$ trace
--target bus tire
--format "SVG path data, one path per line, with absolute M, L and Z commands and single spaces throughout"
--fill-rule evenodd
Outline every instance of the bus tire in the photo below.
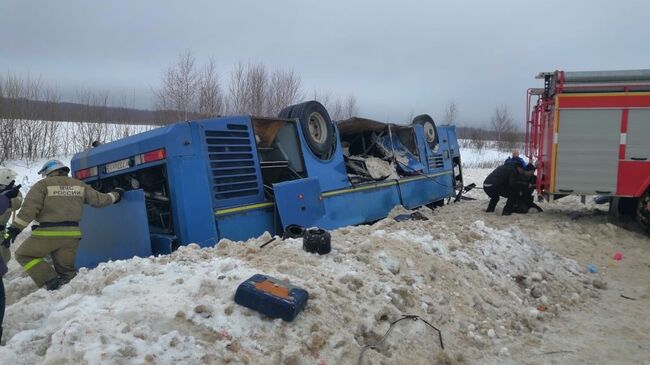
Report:
M 308 252 L 313 253 L 317 253 L 321 255 L 329 253 L 331 250 L 331 237 L 330 233 L 322 229 L 318 228 L 312 228 L 304 231 L 303 242 L 303 249 Z
M 325 107 L 317 101 L 310 101 L 294 105 L 289 112 L 289 118 L 298 118 L 304 136 L 310 149 L 316 157 L 322 160 L 327 160 L 331 157 L 335 144 L 335 130 L 330 117 Z
M 427 114 L 423 114 L 415 117 L 412 122 L 414 124 L 419 124 L 423 126 L 426 141 L 430 146 L 433 149 L 438 145 L 439 141 L 437 128 L 434 121 L 432 117 Z
M 291 112 L 294 106 L 295 105 L 291 105 L 284 108 L 279 112 L 278 117 L 280 118 L 287 119 L 291 118 Z

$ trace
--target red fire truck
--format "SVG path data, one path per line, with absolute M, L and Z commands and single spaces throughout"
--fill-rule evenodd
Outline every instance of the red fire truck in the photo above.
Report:
M 618 213 L 633 214 L 646 229 L 650 231 L 650 70 L 625 70 L 627 71 L 546 72 L 538 74 L 536 78 L 544 80 L 544 88 L 529 88 L 527 95 L 526 154 L 531 161 L 536 161 L 538 172 L 537 190 L 539 194 L 551 201 L 569 194 L 611 196 L 611 208 Z

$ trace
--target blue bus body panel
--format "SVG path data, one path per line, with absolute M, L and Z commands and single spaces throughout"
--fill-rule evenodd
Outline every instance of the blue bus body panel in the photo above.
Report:
M 337 126 L 334 123 L 336 142 L 332 157 L 326 161 L 318 159 L 309 148 L 301 128 L 299 126 L 297 129 L 303 153 L 303 157 L 308 177 L 318 178 L 321 190 L 326 191 L 350 187 L 351 185 L 348 179 L 345 163 L 343 156 L 343 152 Z
M 84 267 L 95 268 L 99 263 L 111 260 L 129 259 L 135 256 L 146 257 L 152 255 L 147 218 L 144 201 L 144 194 L 142 190 L 127 191 L 119 203 L 103 208 L 93 208 L 89 206 L 85 206 L 80 226 L 82 234 L 77 253 L 75 264 L 76 268 Z
M 459 157 L 460 155 L 460 150 L 459 143 L 457 137 L 457 132 L 455 128 L 456 127 L 450 127 L 446 126 L 448 137 L 450 144 L 449 143 L 450 148 L 450 152 L 453 157 Z
M 453 195 L 451 171 L 444 171 L 434 176 L 420 176 L 357 186 L 353 188 L 344 189 L 321 193 L 316 180 L 304 179 L 274 184 L 277 205 L 283 227 L 293 224 L 309 227 L 316 226 L 328 229 L 333 229 L 348 225 L 353 225 L 378 220 L 386 217 L 395 206 L 402 205 L 408 208 L 413 208 L 439 200 Z
M 241 212 L 223 214 L 216 216 L 219 234 L 219 238 L 225 238 L 236 241 L 244 241 L 250 238 L 259 236 L 265 232 L 271 233 L 272 235 L 277 234 L 275 226 L 278 218 L 274 212 L 274 206 L 268 203 L 264 208 L 248 209 Z
M 395 135 L 382 143 L 408 158 L 408 164 L 399 168 L 407 175 L 397 180 L 387 180 L 353 186 L 348 179 L 338 127 L 335 123 L 335 148 L 329 160 L 323 162 L 311 152 L 299 124 L 295 123 L 306 178 L 273 184 L 272 196 L 265 193 L 253 124 L 250 117 L 240 116 L 189 122 L 182 122 L 132 136 L 76 154 L 71 163 L 73 172 L 98 165 L 99 175 L 85 180 L 87 183 L 157 165 L 164 165 L 167 181 L 173 228 L 177 244 L 197 243 L 203 247 L 214 246 L 220 239 L 243 240 L 258 236 L 267 231 L 273 234 L 281 234 L 283 227 L 293 224 L 331 229 L 383 219 L 397 205 L 413 208 L 449 197 L 454 194 L 452 169 L 453 157 L 460 156 L 454 126 L 438 126 L 439 144 L 434 150 L 426 143 L 422 125 L 413 125 L 418 151 L 408 151 Z M 113 259 L 169 253 L 175 237 L 149 230 L 144 197 L 141 192 L 128 192 L 124 202 L 102 209 L 87 208 L 82 225 L 84 235 L 78 258 L 79 266 L 94 266 L 99 262 Z M 165 148 L 167 158 L 108 174 L 102 168 L 106 164 L 160 149 Z
M 210 195 L 214 206 L 218 208 L 249 204 L 264 201 L 264 194 L 260 166 L 251 119 L 247 117 L 230 117 L 213 120 L 206 120 L 195 124 L 195 128 L 202 137 L 201 150 L 204 162 L 207 162 L 208 173 L 211 178 L 213 188 Z M 235 182 L 231 182 L 234 179 L 240 179 Z
M 206 178 L 205 167 L 205 160 L 201 157 L 187 157 L 168 157 L 168 175 L 170 190 L 170 195 L 173 217 L 174 231 L 179 238 L 179 244 L 197 243 L 202 247 L 210 247 L 215 245 L 218 240 L 214 217 L 212 202 L 209 198 L 211 194 L 210 187 Z
M 414 181 L 401 182 L 399 187 L 404 207 L 411 209 L 448 197 L 453 194 L 454 190 L 452 182 L 452 176 L 451 172 L 443 172 L 430 175 L 425 178 Z
M 111 162 L 133 157 L 133 156 L 156 150 L 161 148 L 165 148 L 167 156 L 193 156 L 195 149 L 191 142 L 190 128 L 187 122 L 173 124 L 131 136 L 75 154 L 71 162 L 71 170 L 76 171 L 89 167 L 101 166 Z M 112 174 L 104 174 L 103 177 L 109 177 L 114 175 L 123 173 L 123 171 L 119 171 Z M 134 168 L 133 170 L 147 167 L 151 164 L 144 164 Z M 89 178 L 86 182 L 92 182 L 96 178 Z
M 311 177 L 303 179 L 290 181 L 274 184 L 274 192 L 277 206 L 284 228 L 289 224 L 296 224 L 305 227 L 311 227 L 315 222 L 319 222 L 325 214 L 325 208 L 321 199 L 321 193 L 319 179 Z

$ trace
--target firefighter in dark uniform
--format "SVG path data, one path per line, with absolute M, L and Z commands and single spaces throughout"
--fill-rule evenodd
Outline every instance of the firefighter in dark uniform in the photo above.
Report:
M 519 157 L 511 157 L 502 165 L 498 167 L 488 175 L 483 184 L 484 191 L 491 199 L 485 212 L 494 212 L 497 204 L 501 197 L 507 198 L 506 204 L 503 210 L 503 215 L 511 215 L 514 210 L 517 200 L 523 190 L 528 187 L 528 183 L 518 178 L 526 173 L 524 169 L 525 163 L 523 159 Z
M 526 173 L 518 175 L 517 179 L 521 181 L 519 184 L 522 185 L 527 184 L 526 188 L 520 189 L 519 196 L 516 202 L 516 206 L 514 210 L 517 213 L 528 213 L 530 208 L 535 208 L 538 212 L 542 212 L 544 210 L 534 202 L 533 194 L 535 190 L 537 178 L 534 174 L 536 167 L 530 162 L 524 169 Z
M 34 220 L 38 221 L 38 228 L 32 230 L 31 236 L 20 245 L 15 253 L 16 259 L 38 287 L 44 287 L 49 290 L 55 290 L 72 279 L 77 274 L 74 265 L 78 244 L 81 237 L 79 225 L 85 203 L 95 207 L 104 207 L 120 201 L 124 191 L 118 188 L 108 194 L 100 193 L 82 181 L 67 176 L 70 169 L 57 160 L 49 160 L 38 173 L 45 177 L 32 187 L 25 198 L 23 205 L 8 231 L 12 243 L 21 231 Z M 53 260 L 54 268 L 42 259 L 49 254 Z
M 0 188 L 0 216 L 10 209 L 12 205 L 11 200 L 16 198 L 20 194 L 19 190 L 21 186 L 15 186 L 13 180 L 8 184 L 4 185 L 4 187 Z M 7 268 L 4 260 L 0 259 L 0 341 L 1 343 L 3 329 L 2 325 L 4 317 L 5 303 L 5 291 L 2 277 L 7 273 Z

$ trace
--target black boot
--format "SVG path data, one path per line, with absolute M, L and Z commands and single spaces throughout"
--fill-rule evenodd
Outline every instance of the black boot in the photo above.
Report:
M 511 215 L 514 210 L 514 208 L 513 204 L 509 204 L 507 202 L 503 209 L 502 214 L 502 215 L 507 216 Z
M 44 284 L 44 286 L 47 290 L 51 291 L 59 289 L 64 283 L 65 285 L 65 280 L 62 278 L 57 276 L 57 277 L 51 279 Z
M 491 198 L 490 201 L 486 210 L 486 212 L 490 213 L 495 211 L 496 206 L 499 200 L 499 198 Z

